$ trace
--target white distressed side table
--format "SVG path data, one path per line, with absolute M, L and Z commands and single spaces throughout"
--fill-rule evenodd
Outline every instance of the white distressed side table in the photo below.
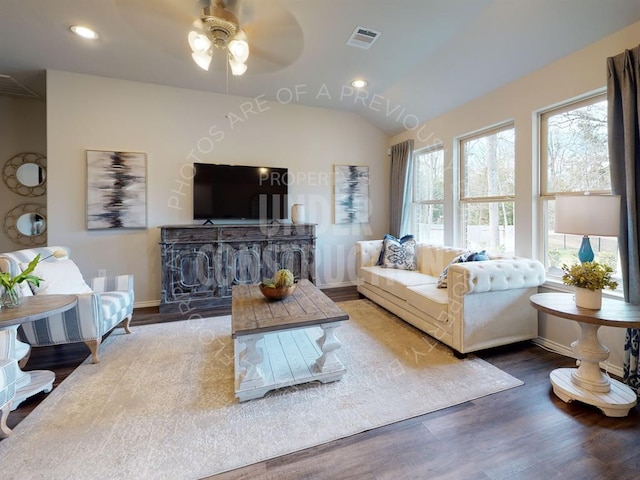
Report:
M 12 329 L 17 330 L 20 324 L 30 322 L 69 310 L 77 304 L 77 297 L 73 295 L 42 295 L 38 296 L 23 297 L 21 305 L 14 308 L 8 308 L 4 307 L 0 309 L 0 329 Z M 23 401 L 41 391 L 47 393 L 52 390 L 55 375 L 52 371 L 42 370 L 24 371 L 20 369 L 16 381 L 16 393 L 12 403 L 11 410 L 15 410 Z M 9 350 L 13 352 L 13 356 L 18 362 L 29 350 L 28 345 L 15 339 L 15 348 Z
M 334 332 L 349 316 L 308 280 L 300 280 L 293 295 L 281 301 L 270 301 L 261 294 L 258 285 L 235 285 L 232 290 L 232 336 L 234 340 L 235 375 L 235 395 L 241 402 L 262 397 L 271 390 L 313 381 L 325 383 L 339 380 L 347 370 L 336 354 L 342 345 Z
M 609 357 L 610 350 L 599 341 L 597 331 L 602 326 L 625 328 L 640 328 L 640 306 L 632 305 L 622 301 L 604 298 L 600 311 L 577 307 L 572 294 L 564 293 L 541 293 L 529 297 L 532 306 L 541 311 L 554 316 L 577 321 L 581 329 L 580 337 L 570 345 L 577 358 L 578 368 L 562 368 L 551 371 L 550 380 L 555 394 L 566 403 L 575 400 L 598 407 L 607 417 L 624 417 L 637 404 L 637 394 L 625 384 L 609 377 L 602 372 L 599 364 Z

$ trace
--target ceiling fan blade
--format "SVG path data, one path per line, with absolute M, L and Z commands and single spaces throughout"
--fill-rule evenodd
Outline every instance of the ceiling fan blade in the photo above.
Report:
M 294 15 L 290 12 L 277 0 L 266 1 L 262 0 L 240 0 L 241 7 L 248 9 L 256 21 L 243 23 L 241 19 L 241 27 L 245 30 L 250 47 L 251 53 L 247 63 L 249 68 L 247 73 L 268 73 L 280 70 L 294 63 L 302 53 L 304 45 L 304 37 L 302 29 Z
M 203 0 L 154 0 L 151 4 L 150 0 L 115 0 L 116 7 L 120 14 L 122 19 L 138 32 L 139 37 L 151 43 L 160 50 L 178 57 L 189 54 L 189 48 L 186 42 L 188 32 L 198 25 L 201 9 L 198 4 Z

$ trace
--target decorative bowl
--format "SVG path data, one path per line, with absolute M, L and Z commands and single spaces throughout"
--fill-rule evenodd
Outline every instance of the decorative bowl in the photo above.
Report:
M 268 287 L 261 283 L 260 282 L 259 287 L 261 292 L 267 299 L 272 300 L 281 300 L 289 296 L 294 292 L 296 288 L 296 283 L 290 287 Z

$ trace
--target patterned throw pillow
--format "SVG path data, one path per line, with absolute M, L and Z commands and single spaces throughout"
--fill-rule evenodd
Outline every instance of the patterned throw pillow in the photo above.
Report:
M 383 241 L 383 247 L 384 253 L 382 266 L 385 268 L 393 268 L 407 270 L 416 270 L 416 242 L 414 238 L 405 239 L 404 241 L 399 240 L 394 237 L 392 238 L 385 238 Z
M 476 261 L 485 261 L 490 259 L 488 255 L 485 250 L 477 252 L 473 252 L 469 251 L 459 255 L 452 259 L 449 263 L 443 270 L 438 279 L 437 288 L 447 288 L 447 283 L 448 269 L 452 264 L 469 262 Z
M 389 234 L 385 234 L 383 238 L 383 243 L 380 254 L 378 260 L 376 264 L 378 266 L 382 266 L 384 262 L 385 250 L 385 245 L 384 241 L 387 239 L 391 239 L 396 241 L 402 244 L 407 241 L 414 239 L 414 235 L 406 235 L 399 239 L 393 235 Z

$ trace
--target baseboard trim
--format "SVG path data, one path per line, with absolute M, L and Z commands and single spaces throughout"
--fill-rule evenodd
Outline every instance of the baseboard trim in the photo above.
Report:
M 150 301 L 134 302 L 134 309 L 138 308 L 157 307 L 161 304 L 159 300 L 152 300 Z
M 565 346 L 542 337 L 538 337 L 531 341 L 540 347 L 570 358 L 577 358 L 571 349 Z M 600 367 L 606 372 L 620 378 L 623 378 L 623 370 L 622 366 L 614 365 L 608 362 L 601 362 Z

